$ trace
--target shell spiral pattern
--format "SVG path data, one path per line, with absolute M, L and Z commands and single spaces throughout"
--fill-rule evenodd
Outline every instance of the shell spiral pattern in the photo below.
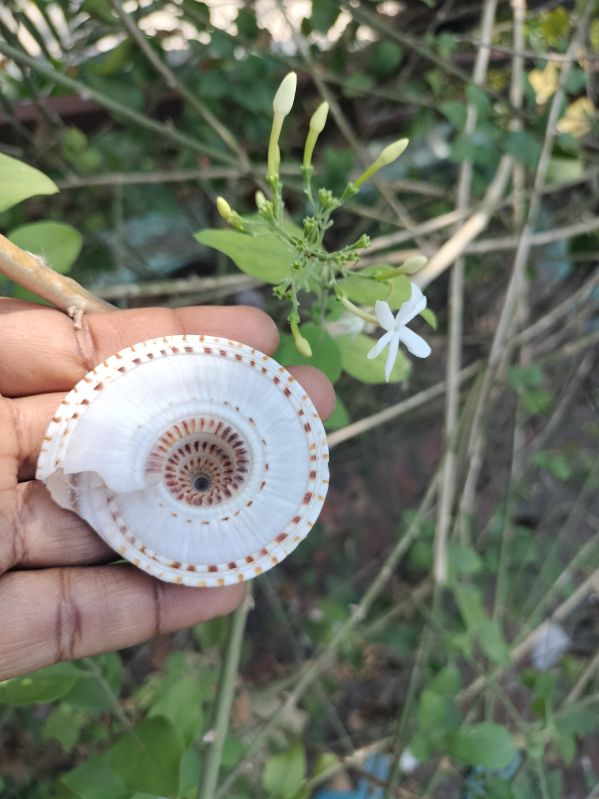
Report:
M 320 512 L 328 485 L 328 450 L 323 425 L 308 395 L 285 368 L 252 347 L 223 338 L 185 335 L 143 341 L 112 356 L 86 375 L 63 400 L 46 432 L 37 468 L 37 478 L 45 482 L 55 502 L 84 518 L 114 550 L 140 568 L 165 581 L 199 587 L 224 585 L 252 578 L 282 561 L 306 536 Z

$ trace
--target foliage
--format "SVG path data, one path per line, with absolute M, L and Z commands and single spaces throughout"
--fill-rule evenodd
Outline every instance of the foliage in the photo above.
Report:
M 281 42 L 253 3 L 239 3 L 229 24 L 214 5 L 188 0 L 139 4 L 130 14 L 142 41 L 125 30 L 119 4 L 102 0 L 36 3 L 36 13 L 10 2 L 0 16 L 0 50 L 11 64 L 0 77 L 5 124 L 0 155 L 1 228 L 20 247 L 45 256 L 53 268 L 109 295 L 115 284 L 160 281 L 165 304 L 189 300 L 170 279 L 198 275 L 213 281 L 193 302 L 233 292 L 233 301 L 258 303 L 275 317 L 282 334 L 276 357 L 285 365 L 317 365 L 336 384 L 337 409 L 327 425 L 338 430 L 351 422 L 369 418 L 361 441 L 337 450 L 330 502 L 319 524 L 291 561 L 257 582 L 256 610 L 250 615 L 235 702 L 220 762 L 220 797 L 302 799 L 316 795 L 333 776 L 355 785 L 367 769 L 365 752 L 372 746 L 388 765 L 383 782 L 400 781 L 404 795 L 434 797 L 461 793 L 467 799 L 563 796 L 563 785 L 575 783 L 582 797 L 592 790 L 597 777 L 580 756 L 597 746 L 596 672 L 589 666 L 597 645 L 593 608 L 578 590 L 599 568 L 596 534 L 597 436 L 592 360 L 583 340 L 596 333 L 596 288 L 588 266 L 597 252 L 596 229 L 558 231 L 590 220 L 597 195 L 589 178 L 596 169 L 596 90 L 582 58 L 571 67 L 533 235 L 545 236 L 543 246 L 531 248 L 515 318 L 543 320 L 535 334 L 514 342 L 492 379 L 495 393 L 483 411 L 482 473 L 474 505 L 462 512 L 463 496 L 455 496 L 445 586 L 430 587 L 436 525 L 427 501 L 413 509 L 445 452 L 438 392 L 426 405 L 417 398 L 430 384 L 443 380 L 449 315 L 445 312 L 445 280 L 430 288 L 438 318 L 427 309 L 421 315 L 435 331 L 433 365 L 419 370 L 400 352 L 388 388 L 370 388 L 384 382 L 384 359 L 365 358 L 373 342 L 368 326 L 349 327 L 345 311 L 370 309 L 378 299 L 397 311 L 409 297 L 416 252 L 432 256 L 451 235 L 456 216 L 455 190 L 464 166 L 472 173 L 469 209 L 479 210 L 504 154 L 514 158 L 513 186 L 524 186 L 521 209 L 515 192 L 493 209 L 490 229 L 466 252 L 465 364 L 487 358 L 510 268 L 512 244 L 528 209 L 564 58 L 581 13 L 566 5 L 530 9 L 525 20 L 523 107 L 517 114 L 510 93 L 514 22 L 502 6 L 492 32 L 491 62 L 483 85 L 474 85 L 470 63 L 476 58 L 481 4 L 460 4 L 456 20 L 438 17 L 439 3 L 408 3 L 395 18 L 389 4 L 315 1 L 296 32 L 304 37 L 305 49 Z M 195 797 L 213 743 L 216 698 L 229 625 L 226 619 L 133 651 L 64 663 L 0 684 L 0 793 L 21 799 Z M 456 486 L 466 494 L 464 478 L 473 461 L 472 418 L 485 375 L 481 367 L 467 394 L 454 441 Z M 529 665 L 535 642 L 530 636 L 553 614 L 572 643 L 545 672 Z M 299 78 L 298 101 L 270 148 L 272 97 L 285 73 L 296 69 Z M 380 429 L 371 421 L 409 387 L 410 413 Z M 381 172 L 360 180 L 390 143 L 410 138 L 410 148 Z M 316 135 L 306 122 L 324 100 L 335 113 Z M 594 306 L 579 299 L 552 322 L 552 311 L 585 284 Z M 242 281 L 230 288 L 236 269 L 255 279 L 260 288 L 242 294 Z M 89 104 L 73 114 L 60 111 L 79 94 Z M 37 68 L 3 48 L 35 53 Z M 153 13 L 165 10 L 176 18 L 172 30 Z M 597 48 L 597 22 L 590 26 L 588 47 Z M 156 60 L 173 74 L 168 80 L 155 67 Z M 39 114 L 34 123 L 26 110 L 33 103 Z

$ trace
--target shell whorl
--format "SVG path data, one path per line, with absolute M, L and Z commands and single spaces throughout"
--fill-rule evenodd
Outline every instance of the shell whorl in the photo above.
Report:
M 288 371 L 269 357 L 251 347 L 225 338 L 186 335 L 159 338 L 137 344 L 112 356 L 86 375 L 70 392 L 56 412 L 44 438 L 36 476 L 46 483 L 55 502 L 81 515 L 114 550 L 140 568 L 165 581 L 194 586 L 219 586 L 249 579 L 269 569 L 289 554 L 311 530 L 324 501 L 328 484 L 328 450 L 323 425 L 309 397 Z

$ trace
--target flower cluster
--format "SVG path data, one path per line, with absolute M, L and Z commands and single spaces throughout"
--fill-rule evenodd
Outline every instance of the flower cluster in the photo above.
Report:
M 255 194 L 259 221 L 244 219 L 220 196 L 217 201 L 217 208 L 221 216 L 236 230 L 251 235 L 263 235 L 265 222 L 272 235 L 285 243 L 295 254 L 287 274 L 273 289 L 275 296 L 290 303 L 288 322 L 297 348 L 303 356 L 312 356 L 310 344 L 300 331 L 300 293 L 315 294 L 318 306 L 323 309 L 331 295 L 354 315 L 386 331 L 368 354 L 367 358 L 375 358 L 388 346 L 385 374 L 388 381 L 401 341 L 413 355 L 423 358 L 430 354 L 430 347 L 422 338 L 407 327 L 408 323 L 426 308 L 426 299 L 418 287 L 406 278 L 426 264 L 426 259 L 420 256 L 411 258 L 399 267 L 386 267 L 373 275 L 356 271 L 361 252 L 370 242 L 366 234 L 339 250 L 331 252 L 324 247 L 324 235 L 332 225 L 331 214 L 359 192 L 362 185 L 380 170 L 400 157 L 408 145 L 408 139 L 401 138 L 384 147 L 372 163 L 337 196 L 324 187 L 314 191 L 312 184 L 312 158 L 317 141 L 325 126 L 329 108 L 326 102 L 321 103 L 311 117 L 305 144 L 301 169 L 306 197 L 312 213 L 304 219 L 302 229 L 293 228 L 285 219 L 280 172 L 280 155 L 279 142 L 285 119 L 291 113 L 297 86 L 297 75 L 292 71 L 283 80 L 273 100 L 273 119 L 268 147 L 266 180 L 270 188 L 270 198 L 260 191 Z M 353 303 L 348 295 L 347 282 L 357 274 L 381 296 L 390 295 L 393 286 L 404 280 L 403 289 L 410 297 L 399 309 L 395 317 L 385 299 L 376 300 L 374 315 Z

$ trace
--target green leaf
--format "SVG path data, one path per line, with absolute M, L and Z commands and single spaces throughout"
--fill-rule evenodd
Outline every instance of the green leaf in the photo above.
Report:
M 177 797 L 179 785 L 179 769 L 184 749 L 182 737 L 169 719 L 159 716 L 144 720 L 132 730 L 124 734 L 110 750 L 110 761 L 112 768 L 130 790 L 162 795 L 169 797 Z
M 456 543 L 452 543 L 449 547 L 449 569 L 452 580 L 462 575 L 469 575 L 478 573 L 482 568 L 482 560 L 475 550 L 470 547 Z
M 427 688 L 441 695 L 454 696 L 459 691 L 461 683 L 461 678 L 459 670 L 452 662 L 439 671 L 428 684 Z
M 448 737 L 447 746 L 450 756 L 467 765 L 476 766 L 492 769 L 500 769 L 505 767 L 512 761 L 517 751 L 511 735 L 508 730 L 498 724 L 485 722 L 461 729 Z
M 40 221 L 14 228 L 8 235 L 9 240 L 22 249 L 40 256 L 58 273 L 64 274 L 69 271 L 81 251 L 83 239 L 80 233 L 73 227 L 65 223 L 49 221 Z
M 313 29 L 321 33 L 326 33 L 336 21 L 340 13 L 341 9 L 340 5 L 333 0 L 312 0 L 312 13 L 310 18 L 310 22 Z
M 93 756 L 61 777 L 59 781 L 81 799 L 126 799 L 130 798 L 130 793 L 119 778 L 111 769 L 109 763 L 108 753 L 103 753 L 99 755 Z
M 465 124 L 467 111 L 465 103 L 458 101 L 448 101 L 440 104 L 439 109 L 441 112 L 456 129 L 461 131 L 464 127 Z
M 436 330 L 438 325 L 437 315 L 429 308 L 425 308 L 420 314 L 420 315 L 427 323 L 433 330 Z
M 0 682 L 0 704 L 26 704 L 52 701 L 65 695 L 78 680 L 85 676 L 81 669 L 70 663 L 59 663 L 28 675 Z
M 454 595 L 461 615 L 466 626 L 469 631 L 475 630 L 481 626 L 488 618 L 485 610 L 482 604 L 480 592 L 474 586 L 464 585 L 459 585 L 454 588 Z
M 310 322 L 301 326 L 300 332 L 310 343 L 312 350 L 312 357 L 308 358 L 298 352 L 293 337 L 288 334 L 282 334 L 279 346 L 273 357 L 284 366 L 299 365 L 310 365 L 320 369 L 334 383 L 339 379 L 342 370 L 341 355 L 339 348 L 335 340 L 319 325 Z
M 396 43 L 388 40 L 384 40 L 373 45 L 371 51 L 367 69 L 371 73 L 379 79 L 383 79 L 392 75 L 399 65 L 403 57 L 403 49 Z
M 193 633 L 194 637 L 203 650 L 213 649 L 223 644 L 229 628 L 229 618 L 222 616 L 207 621 L 197 625 L 193 629 Z
M 312 774 L 312 779 L 316 778 L 325 773 L 330 769 L 338 767 L 340 763 L 339 757 L 333 753 L 325 752 L 318 755 L 314 764 Z
M 518 161 L 524 164 L 530 168 L 534 168 L 538 160 L 541 149 L 541 143 L 535 136 L 525 131 L 511 131 L 506 136 L 504 148 L 507 153 L 511 155 Z
M 81 679 L 64 695 L 63 700 L 76 707 L 93 711 L 102 711 L 113 710 L 113 698 L 110 693 L 118 697 L 122 681 L 122 662 L 120 656 L 116 653 L 108 653 L 94 657 L 93 661 L 102 679 L 98 678 L 89 668 L 81 671 Z M 108 692 L 105 687 L 104 682 L 108 687 Z
M 353 377 L 365 383 L 372 384 L 378 384 L 385 383 L 385 369 L 386 349 L 378 358 L 371 360 L 367 359 L 367 354 L 374 345 L 375 341 L 364 334 L 342 336 L 336 339 L 337 344 L 341 352 L 343 370 Z M 398 383 L 406 379 L 411 369 L 411 364 L 400 349 L 390 376 L 389 383 Z
M 533 455 L 533 463 L 540 468 L 545 470 L 555 478 L 563 482 L 567 481 L 572 476 L 572 468 L 570 462 L 563 453 L 559 452 L 555 453 L 544 451 L 539 451 Z
M 79 739 L 81 728 L 86 724 L 86 716 L 81 712 L 74 709 L 62 701 L 47 718 L 42 729 L 42 737 L 46 740 L 54 740 L 58 741 L 66 753 L 72 750 Z
M 342 428 L 349 424 L 351 420 L 347 408 L 338 393 L 336 393 L 336 402 L 334 411 L 324 424 L 326 430 L 330 431 Z
M 37 195 L 46 195 L 58 193 L 59 189 L 54 182 L 40 171 L 18 160 L 4 154 L 0 152 L 0 213 L 8 209 L 24 200 Z
M 489 116 L 491 109 L 491 103 L 485 91 L 475 84 L 469 84 L 466 89 L 466 94 L 468 102 L 476 107 L 479 121 Z
M 404 303 L 410 299 L 411 295 L 411 282 L 406 276 L 399 274 L 390 281 L 391 291 L 387 299 L 391 309 L 394 310 L 398 310 Z
M 252 276 L 273 284 L 278 283 L 291 274 L 291 265 L 296 256 L 296 252 L 290 245 L 271 234 L 262 234 L 254 236 L 236 231 L 223 229 L 205 229 L 195 234 L 195 238 L 200 243 L 218 250 L 228 256 L 240 270 Z
M 432 690 L 426 689 L 421 693 L 417 714 L 418 726 L 420 730 L 435 739 L 457 727 L 459 723 L 459 712 L 452 697 L 442 695 Z
M 496 619 L 487 619 L 482 624 L 478 630 L 478 638 L 481 648 L 486 656 L 492 661 L 498 665 L 507 665 L 510 659 L 509 654 L 509 648 L 504 639 L 498 623 Z
M 199 682 L 195 677 L 185 676 L 167 687 L 161 694 L 148 713 L 148 717 L 161 716 L 168 718 L 181 734 L 186 744 L 190 744 L 197 736 L 203 721 L 202 704 L 201 706 L 202 692 Z
M 268 759 L 265 765 L 262 775 L 262 782 L 265 789 L 272 799 L 291 799 L 301 790 L 306 774 L 306 762 L 304 748 L 300 742 L 294 742 L 287 750 Z
M 341 289 L 348 299 L 355 303 L 363 305 L 373 305 L 378 300 L 387 300 L 391 293 L 391 286 L 390 282 L 384 281 L 377 281 L 372 278 L 362 274 L 355 274 L 342 279 L 337 282 L 337 286 Z

